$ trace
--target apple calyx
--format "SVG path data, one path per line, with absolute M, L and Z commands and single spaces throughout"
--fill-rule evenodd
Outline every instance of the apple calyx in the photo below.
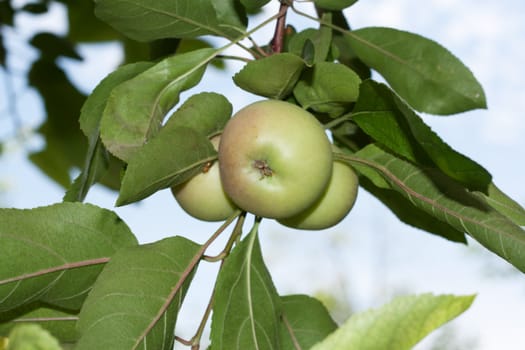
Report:
M 267 162 L 268 161 L 256 159 L 258 160 L 254 160 L 253 165 L 254 168 L 259 170 L 262 179 L 265 177 L 270 177 L 273 175 L 273 171 Z

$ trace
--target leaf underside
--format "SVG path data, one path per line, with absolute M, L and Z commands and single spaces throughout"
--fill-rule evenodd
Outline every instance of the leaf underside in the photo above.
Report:
M 216 294 L 212 320 L 211 337 L 212 347 L 216 350 L 277 349 L 279 338 L 279 318 L 281 310 L 280 301 L 268 271 L 263 262 L 258 239 L 257 231 L 253 230 L 234 250 L 225 262 L 224 266 L 218 277 L 216 287 Z
M 521 271 L 525 271 L 525 231 L 511 220 L 489 205 L 486 200 L 475 193 L 469 191 L 440 172 L 431 169 L 423 170 L 411 163 L 387 152 L 375 145 L 371 144 L 347 159 L 351 164 L 366 171 L 373 171 L 385 179 L 391 189 L 399 193 L 409 200 L 413 205 L 440 220 L 448 224 L 460 232 L 465 232 L 475 239 L 487 248 L 512 264 Z
M 157 242 L 119 251 L 106 266 L 89 295 L 79 315 L 78 328 L 82 335 L 75 349 L 126 349 L 147 348 L 163 350 L 172 349 L 174 340 L 174 329 L 178 313 L 191 279 L 191 275 L 183 282 L 184 271 L 200 249 L 199 245 L 182 237 L 171 237 Z
M 78 310 L 103 267 L 103 261 L 97 262 L 98 259 L 107 259 L 121 248 L 136 245 L 137 241 L 125 223 L 111 211 L 88 204 L 74 203 L 60 203 L 54 205 L 27 210 L 15 209 L 0 209 L 0 246 L 2 250 L 0 258 L 0 313 L 38 301 L 70 310 Z M 74 268 L 73 264 L 80 264 L 91 261 L 94 263 Z

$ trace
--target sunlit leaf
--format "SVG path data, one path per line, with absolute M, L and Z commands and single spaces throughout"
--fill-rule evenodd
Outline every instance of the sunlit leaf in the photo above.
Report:
M 129 349 L 148 348 L 162 350 L 172 349 L 174 340 L 174 330 L 179 310 L 193 275 L 187 268 L 196 255 L 200 246 L 182 237 L 172 237 L 153 243 L 121 250 L 114 256 L 101 273 L 87 299 L 79 315 L 78 327 L 81 333 L 81 337 L 75 349 L 79 350 L 106 349 Z
M 211 342 L 214 350 L 279 349 L 279 318 L 281 311 L 280 300 L 267 269 L 262 258 L 258 237 L 258 223 L 249 235 L 237 246 L 226 260 L 217 280 L 211 332 Z
M 244 14 L 240 12 L 235 0 L 212 1 L 208 0 L 179 0 L 175 1 L 163 0 L 121 0 L 117 1 L 111 0 L 96 0 L 95 12 L 97 16 L 124 34 L 138 41 L 150 41 L 163 38 L 193 38 L 204 35 L 213 35 L 231 38 L 237 37 L 244 31 L 246 24 L 246 19 Z
M 438 168 L 447 175 L 463 184 L 466 188 L 486 192 L 492 176 L 479 164 L 451 148 L 409 107 L 385 85 L 368 80 L 361 84 L 359 98 L 354 110 L 355 114 L 352 119 L 364 131 L 379 143 L 386 147 L 392 152 L 400 155 L 423 166 Z
M 384 349 L 409 350 L 428 334 L 443 324 L 453 319 L 468 309 L 474 300 L 474 296 L 462 296 L 422 294 L 418 296 L 408 296 L 398 297 L 380 308 L 352 315 L 343 325 L 324 340 L 314 346 L 311 350 L 332 350 L 336 349 L 355 350 L 373 350 Z
M 300 76 L 302 71 L 305 67 L 305 63 L 299 56 L 289 53 L 281 53 L 272 55 L 261 59 L 249 62 L 233 77 L 235 84 L 245 90 L 261 96 L 276 99 L 283 99 L 291 93 Z
M 322 340 L 336 329 L 337 325 L 331 317 L 329 313 L 321 302 L 314 298 L 304 295 L 290 295 L 282 297 L 283 315 L 281 325 L 281 349 L 294 349 L 294 343 L 299 344 L 301 349 L 310 349 L 313 345 Z
M 456 182 L 436 171 L 421 169 L 409 162 L 393 155 L 372 144 L 364 148 L 353 156 L 344 156 L 344 158 L 357 168 L 368 168 L 383 176 L 393 189 L 412 202 L 415 206 L 452 226 L 459 231 L 466 232 L 488 249 L 508 261 L 521 271 L 525 271 L 525 231 L 505 216 L 493 208 L 477 195 L 470 192 Z
M 200 80 L 208 63 L 214 56 L 215 51 L 211 49 L 202 49 L 166 58 L 137 76 L 117 86 L 112 91 L 106 105 L 100 127 L 101 138 L 105 146 L 110 152 L 124 161 L 128 161 L 131 157 L 143 144 L 157 133 L 166 114 L 178 102 L 180 93 L 196 85 Z
M 124 222 L 111 211 L 87 204 L 73 203 L 62 203 L 33 209 L 0 209 L 0 251 L 0 313 L 37 301 L 40 301 L 71 310 L 79 309 L 88 292 L 107 260 L 120 248 L 137 244 L 136 239 Z
M 372 27 L 347 32 L 350 44 L 359 58 L 372 68 L 380 73 L 400 96 L 408 102 L 415 109 L 422 112 L 445 115 L 457 113 L 477 108 L 486 108 L 485 96 L 482 88 L 471 72 L 462 62 L 446 49 L 439 44 L 431 40 L 415 34 L 390 28 Z
M 9 340 L 7 350 L 30 350 L 34 349 L 51 350 L 62 350 L 62 349 L 57 339 L 52 336 L 49 332 L 37 324 L 22 324 L 15 326 L 9 335 Z

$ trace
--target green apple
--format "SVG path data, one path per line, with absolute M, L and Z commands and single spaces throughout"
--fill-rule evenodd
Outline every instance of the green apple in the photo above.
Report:
M 279 220 L 280 223 L 286 226 L 299 229 L 310 230 L 319 230 L 328 228 L 334 226 L 346 217 L 354 205 L 358 191 L 358 177 L 354 170 L 348 165 L 339 161 L 334 161 L 332 175 L 329 183 L 323 194 L 314 204 L 304 211 L 295 216 Z
M 226 125 L 219 146 L 219 163 L 221 180 L 226 193 L 238 207 L 261 217 L 274 218 L 284 218 L 297 214 L 310 206 L 323 192 L 331 176 L 333 160 L 330 143 L 323 127 L 312 114 L 291 103 L 275 100 L 264 100 L 249 105 L 238 111 Z
M 206 221 L 222 221 L 233 215 L 237 208 L 227 196 L 223 189 L 220 179 L 219 171 L 219 167 L 216 161 L 194 177 L 182 184 L 171 188 L 172 193 L 182 209 L 190 215 L 198 219 Z M 210 140 L 217 150 L 220 140 L 220 136 L 216 136 Z

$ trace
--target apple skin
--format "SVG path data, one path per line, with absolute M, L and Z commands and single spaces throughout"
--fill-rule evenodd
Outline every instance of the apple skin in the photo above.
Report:
M 202 172 L 196 175 L 184 183 L 171 188 L 172 193 L 178 203 L 184 211 L 193 217 L 205 221 L 224 221 L 236 212 L 237 208 L 225 193 L 220 180 L 219 167 L 216 160 L 206 172 Z M 220 139 L 220 136 L 216 136 L 210 140 L 217 150 Z
M 263 100 L 249 105 L 238 111 L 226 125 L 219 146 L 219 163 L 221 180 L 225 191 L 238 207 L 260 217 L 273 218 L 290 217 L 306 209 L 320 196 L 330 179 L 333 161 L 331 146 L 323 127 L 312 114 L 293 104 L 277 100 Z
M 358 193 L 358 177 L 354 170 L 348 165 L 339 161 L 335 161 L 333 165 L 332 176 L 328 185 L 321 197 L 309 208 L 295 216 L 279 220 L 280 224 L 293 228 L 307 230 L 322 230 L 334 226 L 344 219 L 353 207 Z

